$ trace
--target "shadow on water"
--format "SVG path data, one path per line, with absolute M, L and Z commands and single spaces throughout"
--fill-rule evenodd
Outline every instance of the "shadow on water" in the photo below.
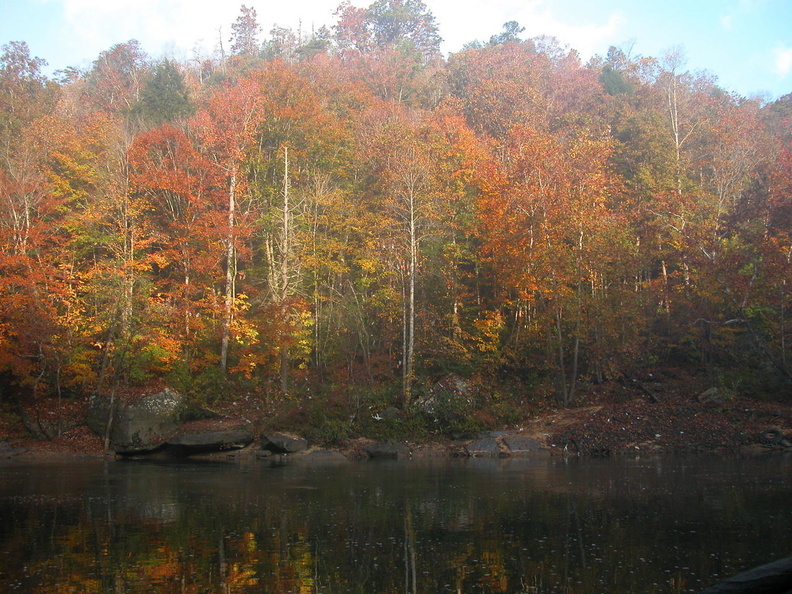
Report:
M 695 592 L 731 574 L 792 553 L 791 459 L 787 457 L 721 458 L 715 456 L 626 460 L 494 460 L 272 465 L 254 460 L 243 464 L 118 461 L 54 466 L 9 466 L 0 468 L 0 590 L 4 592 L 367 592 L 537 592 Z

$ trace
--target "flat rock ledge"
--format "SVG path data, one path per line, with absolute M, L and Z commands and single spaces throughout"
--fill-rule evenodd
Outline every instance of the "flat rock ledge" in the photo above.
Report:
M 505 432 L 485 432 L 476 439 L 465 446 L 465 451 L 468 456 L 473 457 L 549 457 L 551 453 L 542 442 L 534 438 L 522 435 Z
M 248 426 L 237 427 L 193 432 L 187 431 L 182 431 L 167 439 L 163 447 L 172 454 L 182 456 L 187 456 L 212 452 L 218 452 L 242 449 L 254 441 L 253 430 Z
M 369 459 L 376 460 L 380 460 L 389 459 L 393 460 L 400 459 L 406 459 L 411 457 L 411 452 L 409 447 L 405 444 L 392 442 L 374 442 L 364 446 L 363 449 Z
M 261 449 L 267 451 L 277 454 L 292 454 L 304 451 L 308 449 L 308 444 L 307 440 L 299 436 L 275 432 L 261 434 Z

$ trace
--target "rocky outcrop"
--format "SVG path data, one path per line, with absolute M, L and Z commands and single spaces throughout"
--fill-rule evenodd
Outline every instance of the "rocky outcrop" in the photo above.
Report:
M 439 422 L 448 422 L 454 419 L 449 418 L 459 414 L 468 407 L 477 394 L 475 386 L 465 379 L 459 376 L 451 374 L 434 384 L 425 396 L 417 399 L 414 404 L 416 410 Z
M 411 454 L 410 449 L 404 444 L 389 442 L 374 442 L 363 447 L 363 449 L 370 459 L 400 459 L 409 458 Z
M 550 452 L 541 441 L 528 436 L 506 432 L 486 432 L 477 439 L 465 446 L 465 450 L 468 456 L 473 457 L 542 457 L 549 456 Z
M 510 456 L 519 457 L 542 457 L 549 456 L 550 452 L 541 441 L 524 435 L 503 437 L 502 442 L 506 448 Z
M 186 426 L 179 430 L 176 435 L 170 437 L 165 441 L 164 446 L 171 455 L 178 456 L 187 456 L 206 453 L 242 449 L 254 441 L 253 431 L 248 424 L 233 427 L 221 428 L 193 428 Z
M 198 454 L 239 449 L 248 445 L 254 441 L 254 435 L 250 424 L 242 420 L 220 419 L 186 422 L 185 418 L 208 415 L 189 410 L 184 395 L 167 388 L 157 393 L 132 399 L 115 399 L 111 407 L 109 398 L 92 397 L 86 422 L 95 433 L 104 439 L 109 422 L 109 449 L 120 455 L 145 455 L 156 452 L 168 456 L 182 457 Z
M 261 439 L 261 449 L 269 451 L 278 454 L 290 454 L 305 451 L 308 447 L 308 442 L 303 438 L 282 433 L 271 432 L 271 433 L 262 434 Z
M 472 442 L 466 446 L 466 452 L 471 457 L 496 457 L 500 455 L 500 448 L 495 438 L 491 437 L 483 437 Z
M 119 454 L 134 454 L 147 452 L 160 448 L 181 426 L 180 416 L 183 411 L 184 395 L 167 388 L 157 393 L 128 400 L 114 399 L 111 406 L 109 397 L 97 396 L 91 398 L 86 422 L 90 428 L 104 439 L 109 422 L 109 448 Z

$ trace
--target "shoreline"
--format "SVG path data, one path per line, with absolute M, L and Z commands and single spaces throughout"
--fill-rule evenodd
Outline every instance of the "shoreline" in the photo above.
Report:
M 668 454 L 756 454 L 792 451 L 792 406 L 782 403 L 738 399 L 724 404 L 677 398 L 654 402 L 637 399 L 619 403 L 604 403 L 565 409 L 551 409 L 527 418 L 517 426 L 493 429 L 459 439 L 436 436 L 420 440 L 391 440 L 407 446 L 410 458 L 515 457 L 597 457 Z M 113 453 L 104 454 L 102 440 L 82 423 L 75 422 L 60 437 L 47 441 L 36 440 L 20 431 L 3 427 L 6 438 L 0 441 L 0 462 L 45 463 L 64 461 L 96 460 L 124 458 Z M 380 440 L 361 435 L 332 444 L 309 443 L 309 452 L 331 451 L 352 460 L 368 458 L 364 447 Z M 254 442 L 242 449 L 191 456 L 192 459 L 232 460 L 256 456 L 263 427 L 257 423 Z M 537 451 L 510 455 L 502 440 L 518 437 L 536 441 Z M 493 440 L 486 454 L 471 454 L 468 449 L 471 443 L 488 438 Z M 762 437 L 770 432 L 779 437 L 772 444 Z M 299 427 L 287 427 L 286 432 L 299 435 Z

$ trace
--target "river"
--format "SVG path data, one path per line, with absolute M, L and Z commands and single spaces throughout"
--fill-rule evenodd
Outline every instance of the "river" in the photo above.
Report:
M 770 454 L 750 457 L 701 456 L 593 459 L 493 459 L 328 463 L 250 461 L 243 463 L 80 462 L 58 465 L 0 465 L 0 592 L 105 593 L 165 592 L 374 593 L 582 593 L 695 592 L 734 573 L 792 554 L 792 456 Z

